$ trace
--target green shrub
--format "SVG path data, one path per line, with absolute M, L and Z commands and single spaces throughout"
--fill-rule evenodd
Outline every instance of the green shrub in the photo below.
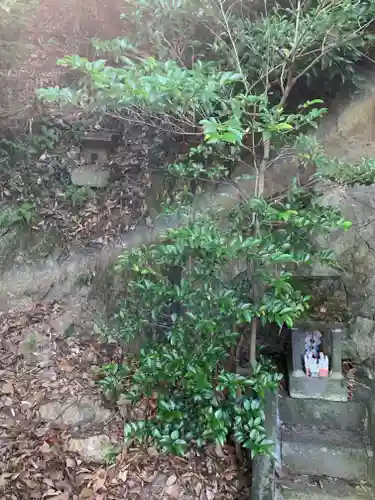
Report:
M 191 445 L 202 446 L 208 442 L 222 444 L 231 436 L 254 455 L 271 451 L 264 428 L 264 396 L 267 390 L 276 390 L 280 376 L 256 354 L 256 336 L 260 324 L 270 322 L 290 326 L 308 310 L 309 298 L 293 286 L 293 278 L 299 266 L 309 266 L 315 258 L 332 264 L 333 256 L 314 247 L 314 236 L 338 228 L 347 229 L 351 226 L 334 209 L 327 213 L 314 199 L 292 186 L 287 198 L 275 204 L 265 200 L 266 172 L 278 158 L 281 148 L 295 146 L 304 131 L 315 126 L 325 110 L 320 99 L 303 102 L 291 109 L 287 108 L 292 91 L 298 81 L 323 75 L 347 78 L 371 40 L 368 28 L 374 16 L 374 3 L 349 0 L 299 3 L 286 9 L 277 6 L 263 17 L 252 19 L 222 1 L 208 2 L 198 8 L 195 1 L 146 0 L 138 3 L 128 19 L 139 28 L 130 39 L 108 43 L 95 42 L 97 50 L 107 52 L 115 49 L 112 66 L 105 59 L 89 61 L 76 55 L 65 57 L 59 63 L 87 75 L 78 88 L 40 89 L 39 97 L 48 101 L 70 102 L 129 118 L 195 137 L 194 145 L 181 161 L 165 167 L 176 182 L 166 204 L 169 212 L 178 209 L 186 225 L 170 231 L 154 245 L 125 251 L 116 270 L 123 280 L 125 299 L 117 315 L 113 337 L 124 343 L 146 336 L 150 339 L 141 351 L 138 368 L 133 373 L 127 397 L 148 402 L 148 413 L 145 420 L 130 422 L 125 427 L 126 439 L 155 445 L 167 451 L 183 455 Z M 215 212 L 216 205 L 203 212 L 191 207 L 191 200 L 210 183 L 234 182 L 230 176 L 239 162 L 248 165 L 248 175 L 254 177 L 254 197 L 239 204 L 231 213 Z M 239 375 L 237 368 L 243 330 L 249 338 L 249 376 Z M 231 265 L 242 262 L 248 276 L 247 283 L 241 286 L 229 280 Z M 149 44 L 154 57 L 144 56 Z M 194 36 L 204 28 L 208 37 Z M 319 167 L 318 156 L 309 159 Z

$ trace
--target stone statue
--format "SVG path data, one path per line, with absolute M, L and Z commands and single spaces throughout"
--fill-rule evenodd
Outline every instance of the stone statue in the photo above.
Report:
M 319 360 L 321 340 L 322 334 L 318 331 L 313 331 L 315 332 L 308 333 L 305 338 L 305 352 L 304 357 L 305 371 L 307 376 L 312 377 L 319 377 Z

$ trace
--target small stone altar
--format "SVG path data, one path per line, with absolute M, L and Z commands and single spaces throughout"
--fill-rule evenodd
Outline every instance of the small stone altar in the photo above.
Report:
M 95 188 L 102 188 L 108 185 L 110 177 L 110 170 L 107 168 L 109 160 L 108 156 L 109 152 L 114 146 L 113 134 L 100 132 L 86 134 L 82 141 L 81 154 L 81 163 L 72 171 L 71 178 L 73 185 Z
M 292 368 L 289 378 L 289 388 L 290 396 L 294 398 L 315 399 L 320 399 L 332 401 L 348 401 L 347 383 L 342 373 L 342 332 L 340 328 L 332 327 L 326 325 L 308 324 L 303 326 L 292 329 Z

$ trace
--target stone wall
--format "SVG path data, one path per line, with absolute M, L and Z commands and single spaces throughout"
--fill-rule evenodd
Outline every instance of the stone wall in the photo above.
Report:
M 344 217 L 353 223 L 352 228 L 346 232 L 338 231 L 330 235 L 326 240 L 321 242 L 323 247 L 334 251 L 341 269 L 336 271 L 319 267 L 312 270 L 312 275 L 321 279 L 325 287 L 334 282 L 344 296 L 342 301 L 343 315 L 347 321 L 347 337 L 344 343 L 344 355 L 356 361 L 364 361 L 374 363 L 375 359 L 375 185 L 366 186 L 357 184 L 349 187 L 328 185 L 322 185 L 322 202 L 328 206 L 339 207 Z M 349 166 L 363 158 L 375 158 L 375 94 L 373 88 L 374 75 L 368 75 L 368 86 L 362 90 L 362 95 L 348 101 L 338 99 L 334 104 L 335 113 L 331 114 L 319 132 L 328 154 L 347 161 Z
M 312 270 L 313 275 L 320 278 L 325 285 L 332 281 L 338 283 L 344 293 L 344 305 L 346 309 L 342 312 L 348 319 L 347 338 L 345 344 L 344 355 L 356 361 L 366 361 L 375 360 L 375 185 L 367 186 L 355 185 L 351 187 L 331 187 L 323 194 L 323 202 L 329 206 L 334 206 L 340 208 L 345 218 L 353 222 L 352 228 L 346 232 L 338 231 L 331 234 L 326 240 L 321 242 L 323 247 L 333 250 L 341 269 L 337 270 L 321 268 L 316 268 Z
M 127 242 L 133 240 L 133 232 L 125 232 L 108 244 L 88 241 L 80 241 L 74 237 L 70 243 L 62 242 L 61 237 L 55 229 L 49 230 L 33 231 L 26 227 L 0 230 L 0 314 L 11 308 L 21 308 L 41 300 L 63 300 L 73 304 L 85 302 L 96 276 L 115 260 Z M 101 166 L 83 165 L 86 169 L 80 177 L 79 186 L 106 188 L 106 183 L 115 194 L 127 196 L 126 190 L 135 191 L 137 184 L 137 178 L 149 170 L 151 161 L 156 168 L 162 161 L 160 145 L 155 132 L 143 126 L 132 126 L 124 125 L 119 146 L 109 153 L 104 169 L 108 170 L 101 186 L 95 186 L 93 180 Z M 74 185 L 73 173 L 82 166 L 82 155 L 77 148 L 72 148 L 58 166 L 67 178 L 70 174 Z M 142 226 L 134 237 L 137 242 L 146 241 L 150 231 L 146 226 Z M 144 198 L 145 193 L 129 193 L 135 197 Z M 149 185 L 149 190 L 152 198 L 153 185 Z

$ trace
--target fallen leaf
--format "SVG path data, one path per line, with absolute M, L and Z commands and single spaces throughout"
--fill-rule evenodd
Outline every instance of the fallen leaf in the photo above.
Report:
M 12 384 L 10 383 L 4 383 L 1 387 L 0 392 L 1 390 L 1 393 L 10 395 L 14 393 L 14 388 Z
M 236 476 L 236 472 L 234 471 L 225 471 L 224 476 L 227 482 L 228 481 L 232 481 Z
M 174 484 L 165 488 L 165 492 L 171 499 L 175 500 L 179 500 L 182 496 L 182 490 L 180 486 L 176 483 L 177 484 Z
M 129 488 L 128 493 L 130 495 L 141 495 L 142 491 L 142 489 L 138 486 L 134 486 L 133 488 Z
M 158 456 L 159 454 L 156 448 L 153 447 L 149 447 L 147 450 L 147 452 L 149 456 L 154 458 Z
M 63 361 L 58 364 L 59 369 L 68 373 L 70 373 L 74 370 L 74 366 L 68 362 L 67 361 Z
M 90 499 L 91 500 L 93 497 L 93 493 L 94 493 L 92 489 L 85 487 L 81 490 L 81 491 L 79 495 L 79 499 L 82 500 L 86 500 Z
M 141 477 L 143 481 L 147 483 L 151 483 L 154 481 L 158 474 L 158 471 L 155 471 L 149 475 L 148 476 L 146 472 L 140 474 Z
M 6 485 L 7 481 L 11 476 L 11 474 L 9 473 L 3 473 L 0 477 L 0 487 L 2 487 L 2 488 Z
M 194 485 L 194 490 L 197 496 L 199 496 L 202 490 L 203 486 L 200 482 L 197 482 L 195 486 Z
M 56 491 L 55 494 L 50 495 L 49 494 L 47 498 L 49 498 L 52 500 L 69 500 L 69 493 L 63 493 L 60 491 Z
M 169 476 L 166 482 L 166 486 L 170 486 L 176 483 L 177 479 L 178 478 L 174 475 L 170 475 L 172 476 Z
M 26 478 L 23 479 L 23 480 L 27 486 L 29 490 L 36 490 L 38 486 L 38 484 L 36 482 Z M 53 483 L 52 486 L 54 486 Z
M 43 498 L 54 497 L 55 497 L 60 494 L 61 494 L 61 492 L 54 489 L 50 488 L 47 492 L 43 494 Z
M 225 456 L 223 449 L 224 448 L 220 445 L 218 443 L 215 447 L 215 452 L 216 456 L 220 458 L 224 458 Z
M 119 471 L 121 472 L 118 475 L 118 479 L 123 482 L 126 482 L 128 474 L 128 470 L 124 469 L 126 470 Z
M 206 499 L 209 500 L 213 500 L 215 496 L 215 494 L 211 489 L 207 487 L 205 490 Z
M 52 480 L 48 478 L 44 478 L 43 481 L 46 484 L 51 487 L 54 487 L 55 486 Z
M 43 444 L 43 445 L 40 446 L 39 451 L 42 453 L 51 453 L 51 449 L 49 445 L 45 440 Z
M 105 483 L 107 478 L 107 473 L 105 469 L 98 469 L 96 473 L 95 472 L 93 488 L 94 492 L 96 492 L 105 487 Z
M 76 466 L 77 465 L 75 460 L 71 458 L 67 457 L 66 460 L 66 465 L 69 469 L 70 468 L 74 469 Z

